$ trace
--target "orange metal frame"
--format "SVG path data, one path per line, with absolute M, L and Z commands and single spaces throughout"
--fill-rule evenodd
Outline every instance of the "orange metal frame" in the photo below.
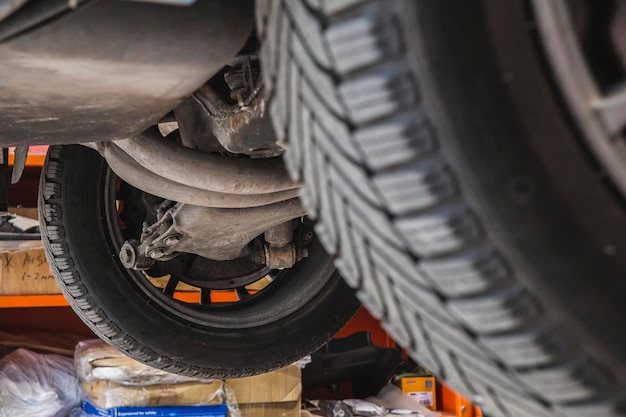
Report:
M 37 146 L 29 146 L 29 153 L 26 162 L 26 166 L 43 166 L 48 148 L 48 145 L 41 145 Z M 9 165 L 14 165 L 14 148 L 9 148 Z
M 70 306 L 62 294 L 54 294 L 52 295 L 0 295 L 0 308 L 38 307 L 63 307 Z M 212 291 L 211 296 L 211 300 L 215 303 L 234 302 L 238 301 L 237 294 L 233 291 Z M 174 298 L 181 301 L 189 303 L 199 303 L 200 299 L 200 292 L 195 292 L 179 291 L 174 294 Z

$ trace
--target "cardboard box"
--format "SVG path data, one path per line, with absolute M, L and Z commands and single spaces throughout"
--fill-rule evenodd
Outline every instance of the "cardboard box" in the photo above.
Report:
M 417 400 L 421 404 L 432 410 L 436 410 L 437 408 L 436 388 L 435 377 L 430 375 L 425 376 L 407 377 L 401 378 L 401 388 L 403 392 Z
M 9 207 L 9 213 L 19 216 L 25 217 L 29 219 L 38 220 L 38 208 L 36 207 Z
M 0 295 L 23 295 L 46 294 L 62 294 L 48 265 L 42 245 L 40 241 L 0 241 Z
M 295 402 L 275 403 L 251 404 L 240 404 L 239 407 L 241 413 L 241 417 L 300 417 L 301 407 L 300 401 Z
M 220 379 L 209 383 L 189 382 L 174 384 L 161 384 L 140 386 L 130 385 L 125 385 L 106 380 L 97 380 L 89 382 L 85 381 L 81 385 L 85 399 L 98 408 L 105 409 L 133 406 L 158 406 L 215 405 L 224 403 L 223 383 Z
M 275 371 L 252 377 L 225 380 L 226 390 L 234 396 L 241 412 L 241 417 L 300 417 L 302 385 L 301 380 L 301 369 L 297 366 L 291 365 Z
M 148 366 L 129 357 L 99 339 L 84 340 L 77 344 L 74 357 L 76 372 L 82 383 L 83 398 L 99 409 L 109 409 L 123 407 L 212 405 L 225 403 L 226 398 L 222 380 L 201 379 L 181 376 Z
M 77 343 L 84 339 L 84 336 L 57 332 L 21 330 L 14 332 L 9 332 L 0 330 L 0 346 L 11 348 L 23 348 L 43 353 L 51 353 L 71 357 L 73 356 L 75 347 Z
M 123 353 L 100 339 L 81 340 L 76 346 L 74 354 L 76 373 L 81 381 L 88 381 L 105 380 L 124 385 L 133 385 L 138 386 L 163 384 L 168 385 L 186 382 L 203 383 L 212 382 L 214 380 L 182 376 L 149 366 L 127 356 Z

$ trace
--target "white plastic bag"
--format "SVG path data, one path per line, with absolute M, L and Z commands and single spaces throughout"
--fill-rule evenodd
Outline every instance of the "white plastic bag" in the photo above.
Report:
M 35 353 L 24 349 L 18 349 L 0 360 L 0 417 L 65 417 L 72 409 L 80 404 L 80 390 L 72 359 L 57 355 Z

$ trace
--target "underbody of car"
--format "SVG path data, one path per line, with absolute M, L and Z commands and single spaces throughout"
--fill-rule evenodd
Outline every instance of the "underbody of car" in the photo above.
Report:
M 120 249 L 120 258 L 125 267 L 141 270 L 150 269 L 157 262 L 169 261 L 182 253 L 192 253 L 217 262 L 238 260 L 246 265 L 237 281 L 240 288 L 273 269 L 289 268 L 306 255 L 311 233 L 295 227 L 294 220 L 307 214 L 297 198 L 299 185 L 290 180 L 280 156 L 283 152 L 272 129 L 260 69 L 258 46 L 253 34 L 253 5 L 251 1 L 201 2 L 188 7 L 168 7 L 116 1 L 78 5 L 73 12 L 63 3 L 55 11 L 53 5 L 27 4 L 3 22 L 0 77 L 3 93 L 14 100 L 2 100 L 3 146 L 13 146 L 79 143 L 99 151 L 119 179 L 158 198 L 144 199 L 149 214 L 138 222 L 144 226 L 135 239 L 128 239 Z M 27 35 L 37 22 L 50 18 L 50 13 L 56 13 L 55 22 Z M 178 44 L 174 51 L 170 46 L 173 40 Z M 25 154 L 17 160 L 24 164 Z
M 54 275 L 74 310 L 94 332 L 129 355 L 155 367 L 190 376 L 231 377 L 259 373 L 286 365 L 319 348 L 343 327 L 362 302 L 413 358 L 496 417 L 625 416 L 626 334 L 619 330 L 626 319 L 626 203 L 626 1 L 622 0 L 145 0 L 11 0 L 0 3 L 0 147 L 16 147 L 13 180 L 21 174 L 30 145 L 50 144 L 39 187 L 39 213 L 43 244 Z M 180 300 L 176 292 L 184 285 L 199 293 L 199 303 Z

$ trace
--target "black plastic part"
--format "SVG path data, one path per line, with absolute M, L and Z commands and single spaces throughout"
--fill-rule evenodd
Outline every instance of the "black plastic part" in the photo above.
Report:
M 400 350 L 380 347 L 372 345 L 369 332 L 359 332 L 345 338 L 331 340 L 325 347 L 312 355 L 312 362 L 305 367 L 302 374 L 304 390 L 322 387 L 327 387 L 345 381 L 351 381 L 354 398 L 364 398 L 376 395 L 392 376 L 402 360 Z
M 253 2 L 249 0 L 220 1 L 216 0 L 203 0 L 186 7 L 128 1 L 87 1 L 74 9 L 57 10 L 58 2 L 35 2 L 39 18 L 24 24 L 24 15 L 31 9 L 26 6 L 0 23 L 0 39 L 6 39 L 0 46 L 0 145 L 71 143 L 119 139 L 137 134 L 160 119 L 225 65 L 242 47 L 253 27 Z

